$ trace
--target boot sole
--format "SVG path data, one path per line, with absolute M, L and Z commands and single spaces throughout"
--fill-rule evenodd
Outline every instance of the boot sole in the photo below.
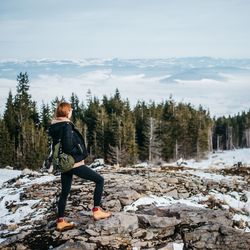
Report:
M 76 226 L 67 226 L 61 229 L 57 229 L 57 231 L 61 232 L 72 229 Z
M 94 220 L 97 221 L 105 219 L 110 218 L 112 214 L 108 216 L 103 218 L 95 218 L 93 217 Z

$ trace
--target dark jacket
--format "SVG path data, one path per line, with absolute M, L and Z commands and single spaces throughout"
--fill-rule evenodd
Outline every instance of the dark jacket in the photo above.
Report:
M 75 163 L 85 159 L 88 155 L 84 140 L 81 134 L 76 128 L 73 123 L 65 121 L 58 121 L 60 122 L 55 122 L 50 125 L 49 130 L 49 135 L 52 137 L 53 141 L 53 145 L 56 145 L 59 141 L 60 137 L 61 138 L 62 146 L 62 151 L 67 154 L 69 154 L 75 159 Z

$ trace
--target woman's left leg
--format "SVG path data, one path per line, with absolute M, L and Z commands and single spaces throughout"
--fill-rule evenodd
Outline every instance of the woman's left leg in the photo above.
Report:
M 77 175 L 77 176 L 82 178 L 88 180 L 94 181 L 96 185 L 95 187 L 94 194 L 94 207 L 96 207 L 100 206 L 101 202 L 102 195 L 103 191 L 104 182 L 104 178 L 99 174 L 90 168 L 84 165 L 82 165 L 82 166 L 74 168 L 71 170 L 73 174 Z

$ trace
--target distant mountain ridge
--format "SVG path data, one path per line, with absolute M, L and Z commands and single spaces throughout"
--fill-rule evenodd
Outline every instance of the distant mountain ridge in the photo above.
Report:
M 250 73 L 250 59 L 229 59 L 205 57 L 189 57 L 185 58 L 148 59 L 120 59 L 116 58 L 110 59 L 98 59 L 96 58 L 80 60 L 73 60 L 65 59 L 63 60 L 47 59 L 20 61 L 16 60 L 0 60 L 0 78 L 11 79 L 15 79 L 18 73 L 27 71 L 32 78 L 38 78 L 39 75 L 60 75 L 66 77 L 78 76 L 79 75 L 95 71 L 109 70 L 114 75 L 134 75 L 143 74 L 147 77 L 162 77 L 161 82 L 170 83 L 179 80 L 199 80 L 204 79 L 221 80 L 225 79 L 223 75 L 244 74 Z

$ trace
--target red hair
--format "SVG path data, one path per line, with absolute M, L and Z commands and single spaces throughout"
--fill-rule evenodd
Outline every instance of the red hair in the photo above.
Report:
M 68 117 L 68 115 L 70 112 L 72 108 L 71 109 L 71 104 L 66 102 L 62 102 L 58 104 L 56 111 L 56 117 Z

